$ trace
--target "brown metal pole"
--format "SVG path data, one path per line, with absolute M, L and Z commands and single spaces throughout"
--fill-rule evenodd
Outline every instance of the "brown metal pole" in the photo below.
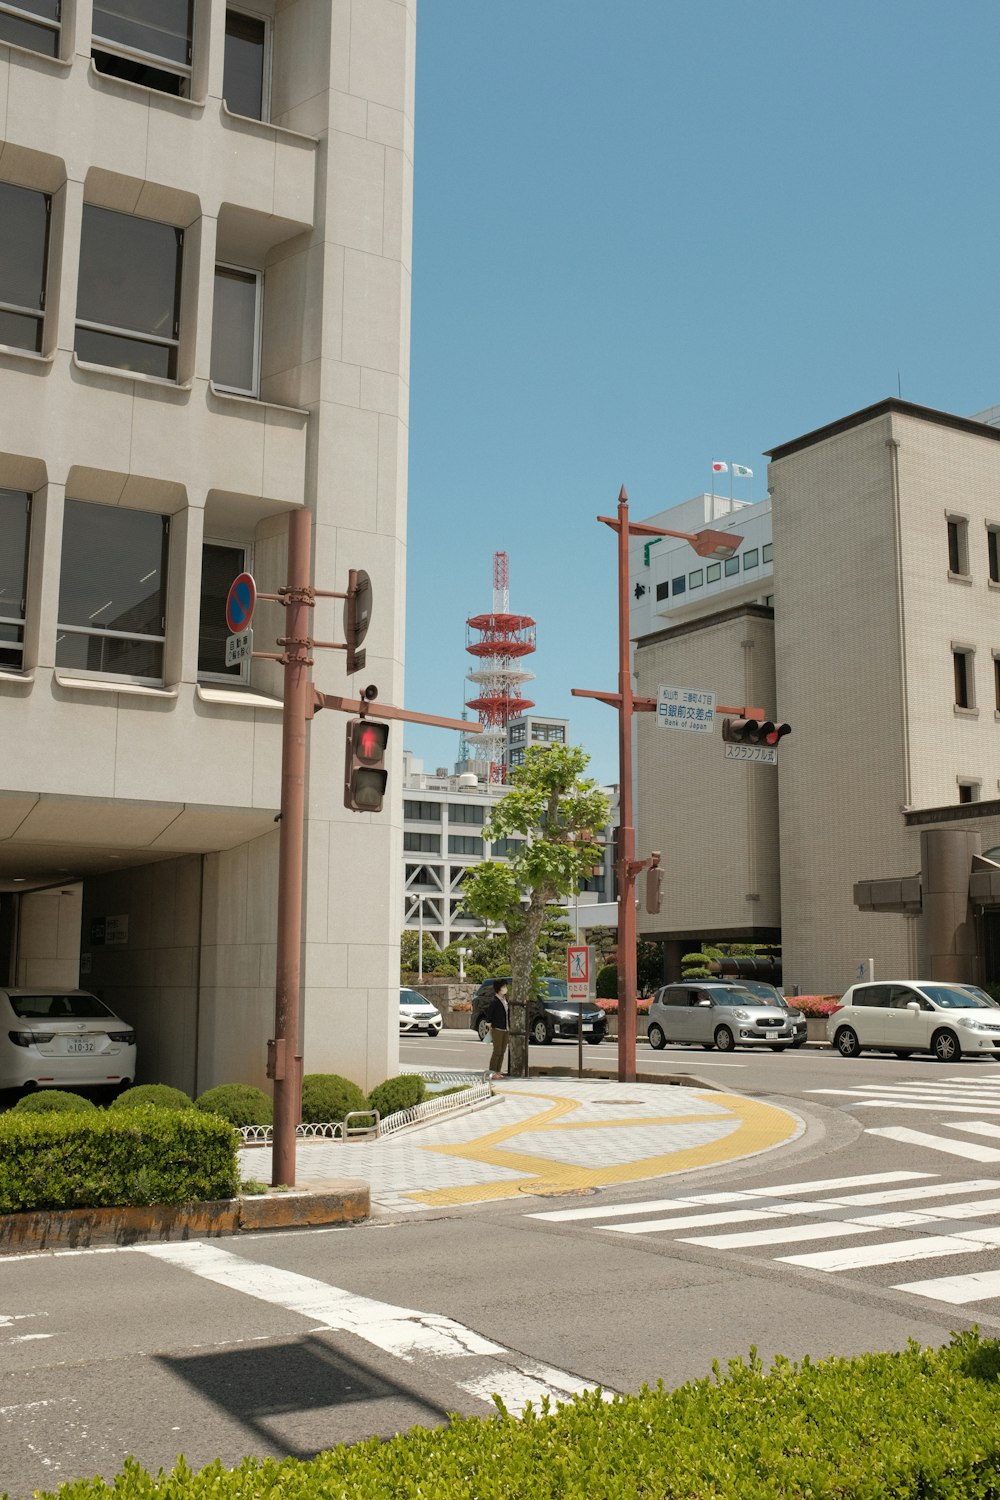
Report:
M 296 1185 L 296 1129 L 300 1119 L 302 1059 L 299 1044 L 299 1033 L 306 751 L 307 728 L 312 706 L 309 647 L 311 606 L 310 571 L 312 514 L 305 508 L 292 511 L 289 516 L 285 638 L 279 642 L 285 648 L 278 898 L 274 1040 L 269 1049 L 269 1073 L 274 1079 L 274 1112 L 272 1158 L 272 1186 Z
M 619 496 L 617 517 L 618 547 L 619 722 L 619 839 L 617 871 L 619 885 L 618 896 L 618 1077 L 621 1082 L 635 1082 L 636 1066 L 636 927 L 634 893 L 635 832 L 633 822 L 632 758 L 633 750 L 633 687 L 630 654 L 629 587 L 629 543 L 628 498 L 623 485 Z

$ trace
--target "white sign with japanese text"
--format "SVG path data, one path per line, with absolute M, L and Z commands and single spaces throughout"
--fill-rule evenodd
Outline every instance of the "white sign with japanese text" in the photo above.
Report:
M 656 721 L 660 727 L 712 734 L 714 725 L 716 694 L 709 691 L 672 686 L 658 685 Z
M 777 765 L 777 747 L 762 745 L 746 745 L 727 743 L 724 748 L 725 758 L 736 760 L 748 763 Z

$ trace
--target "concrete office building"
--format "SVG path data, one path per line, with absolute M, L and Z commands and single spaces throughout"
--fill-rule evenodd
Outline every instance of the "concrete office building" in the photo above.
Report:
M 375 600 L 364 679 L 399 703 L 402 683 L 415 5 L 404 0 L 130 0 L 128 7 L 81 0 L 0 0 L 0 725 L 0 980 L 89 984 L 137 1027 L 140 1074 L 196 1091 L 232 1078 L 262 1083 L 273 1008 L 281 669 L 268 661 L 225 667 L 223 605 L 229 581 L 247 567 L 267 592 L 285 583 L 287 514 L 298 506 L 312 512 L 315 586 L 344 590 L 350 566 L 370 572 Z M 397 799 L 375 818 L 343 809 L 343 717 L 323 712 L 311 726 L 307 802 L 303 1031 L 307 1068 L 341 1071 L 368 1085 L 395 1071 L 400 842 Z M 278 604 L 258 606 L 254 649 L 272 651 L 285 623 Z M 343 653 L 316 651 L 315 680 L 327 692 L 345 691 Z M 342 640 L 340 604 L 317 601 L 315 637 Z M 400 786 L 401 736 L 392 736 L 392 785 Z
M 640 931 L 665 940 L 671 966 L 693 937 L 783 942 L 785 982 L 813 992 L 842 992 L 870 958 L 878 977 L 936 974 L 982 981 L 1000 978 L 1000 871 L 979 857 L 1000 848 L 1000 615 L 1000 433 L 990 413 L 968 420 L 892 398 L 772 450 L 769 472 L 770 501 L 720 523 L 745 537 L 727 587 L 694 606 L 689 576 L 704 564 L 679 544 L 657 562 L 652 594 L 675 566 L 657 630 L 646 628 L 635 648 L 639 692 L 654 693 L 659 682 L 714 689 L 723 703 L 758 705 L 794 726 L 775 767 L 726 761 L 718 730 L 712 738 L 661 730 L 648 717 L 639 721 L 639 831 L 642 844 L 663 848 L 666 877 L 662 914 L 640 917 Z M 747 581 L 766 559 L 774 580 Z M 746 555 L 759 547 L 760 557 L 748 571 Z M 675 595 L 682 564 L 688 587 Z

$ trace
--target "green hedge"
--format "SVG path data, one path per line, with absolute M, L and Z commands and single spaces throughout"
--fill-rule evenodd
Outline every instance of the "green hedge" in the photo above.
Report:
M 323 1124 L 343 1121 L 347 1113 L 354 1111 L 365 1111 L 368 1107 L 366 1097 L 357 1084 L 340 1075 L 310 1074 L 304 1076 L 302 1083 L 302 1095 L 301 1118 L 304 1123 Z
M 426 1095 L 426 1084 L 421 1076 L 413 1074 L 398 1076 L 388 1079 L 373 1089 L 368 1096 L 367 1103 L 373 1110 L 377 1110 L 383 1119 L 393 1114 L 415 1106 L 423 1101 Z
M 20 1114 L 14 1110 L 0 1117 L 0 1213 L 130 1205 L 174 1204 L 234 1197 L 240 1187 L 235 1153 L 240 1141 L 233 1128 L 219 1117 L 194 1110 L 166 1110 L 148 1107 L 131 1110 L 119 1109 L 82 1114 Z
M 44 1089 L 23 1096 L 13 1106 L 13 1110 L 23 1114 L 72 1113 L 88 1113 L 96 1111 L 97 1106 L 90 1100 L 76 1093 L 54 1089 Z
M 128 1088 L 114 1099 L 109 1106 L 112 1109 L 133 1109 L 140 1106 L 151 1106 L 163 1109 L 184 1109 L 192 1107 L 193 1102 L 189 1096 L 181 1090 L 164 1084 L 145 1084 Z
M 448 1430 L 415 1428 L 407 1435 L 334 1448 L 310 1460 L 248 1460 L 231 1472 L 217 1461 L 195 1474 L 181 1460 L 171 1475 L 148 1476 L 133 1460 L 111 1485 L 98 1479 L 73 1481 L 58 1489 L 59 1500 L 145 1500 L 153 1495 L 181 1500 L 411 1500 L 416 1495 L 441 1500 L 733 1500 L 996 1500 L 1000 1493 L 1000 1344 L 958 1334 L 944 1350 L 921 1350 L 915 1343 L 900 1354 L 878 1353 L 797 1366 L 780 1359 L 768 1374 L 756 1357 L 672 1392 L 658 1388 L 605 1403 L 597 1392 L 515 1421 L 501 1409 L 497 1420 L 454 1418 Z
M 270 1126 L 273 1122 L 273 1102 L 271 1096 L 254 1086 L 235 1083 L 216 1086 L 202 1094 L 196 1101 L 197 1109 L 221 1116 L 234 1126 Z

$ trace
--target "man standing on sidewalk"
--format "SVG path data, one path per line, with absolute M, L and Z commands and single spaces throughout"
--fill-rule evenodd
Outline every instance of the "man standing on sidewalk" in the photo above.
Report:
M 490 1065 L 490 1076 L 494 1079 L 501 1078 L 503 1062 L 509 1039 L 509 1030 L 506 1000 L 508 985 L 505 979 L 497 979 L 493 984 L 494 993 L 485 1017 L 491 1028 L 493 1044 Z

